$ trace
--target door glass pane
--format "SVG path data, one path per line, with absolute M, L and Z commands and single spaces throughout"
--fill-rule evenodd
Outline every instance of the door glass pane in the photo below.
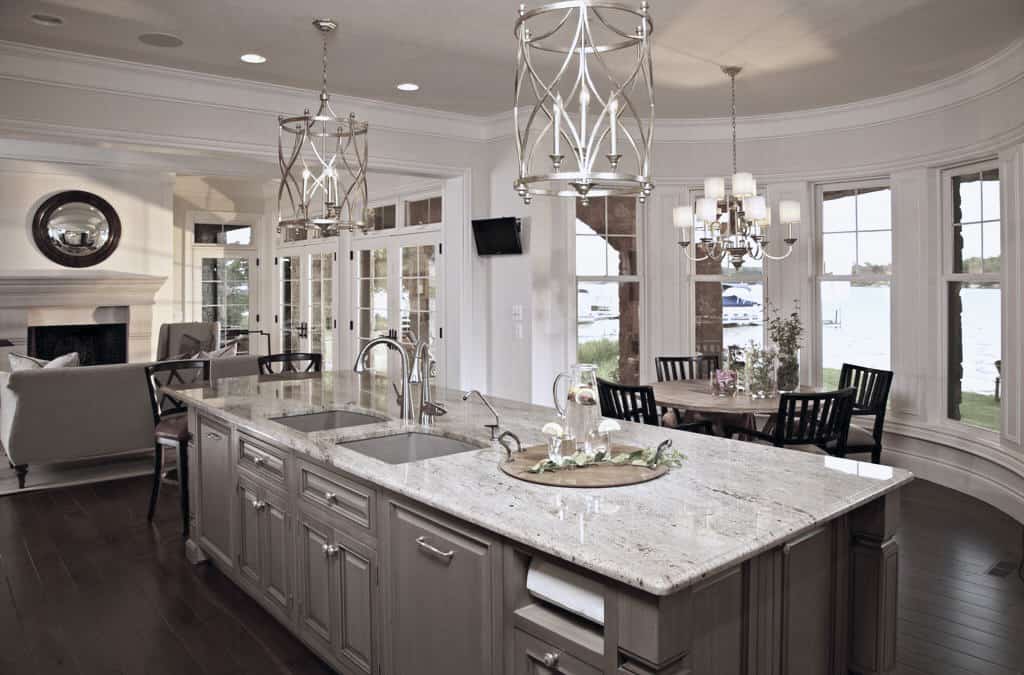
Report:
M 379 206 L 370 210 L 369 220 L 370 228 L 374 230 L 383 230 L 394 229 L 396 226 L 396 205 L 392 204 L 391 205 Z
M 358 347 L 362 348 L 369 340 L 388 331 L 387 248 L 366 249 L 358 252 L 358 265 L 356 311 Z M 367 363 L 369 370 L 377 374 L 387 375 L 388 370 L 387 349 L 374 349 L 369 355 Z
M 402 270 L 400 306 L 401 306 L 401 334 L 403 340 L 412 342 L 414 338 L 439 337 L 436 301 L 437 295 L 436 260 L 436 246 L 432 244 L 417 246 L 401 247 Z
M 949 286 L 948 327 L 948 414 L 951 419 L 997 431 L 1000 427 L 1000 404 L 1002 384 L 1001 359 L 1001 296 L 999 284 L 990 283 L 951 282 Z
M 741 282 L 697 281 L 695 287 L 696 337 L 695 341 L 697 354 L 720 355 L 731 348 L 745 349 L 751 342 L 760 346 L 764 342 L 763 282 Z
M 252 226 L 236 224 L 218 224 L 194 223 L 194 243 L 199 244 L 231 245 L 250 246 L 252 242 Z
M 288 256 L 280 258 L 281 300 L 280 312 L 281 316 L 281 347 L 283 352 L 293 352 L 302 351 L 301 334 L 301 256 Z
M 249 336 L 241 332 L 251 329 L 250 318 L 251 295 L 249 259 L 245 257 L 231 258 L 208 258 L 201 258 L 201 280 L 200 284 L 201 304 L 201 315 L 204 321 L 220 321 L 221 343 L 238 340 L 238 353 L 249 353 Z
M 842 363 L 850 363 L 888 370 L 890 366 L 890 282 L 823 281 L 820 286 L 822 327 L 822 376 L 824 387 L 837 388 Z
M 308 285 L 309 293 L 309 351 L 322 354 L 324 370 L 332 370 L 334 335 L 332 300 L 333 296 L 332 280 L 333 254 L 328 252 L 310 254 Z

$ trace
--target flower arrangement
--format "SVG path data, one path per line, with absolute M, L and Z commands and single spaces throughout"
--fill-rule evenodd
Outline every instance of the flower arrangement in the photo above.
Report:
M 799 351 L 802 341 L 804 330 L 799 312 L 800 306 L 798 300 L 793 301 L 794 310 L 786 317 L 780 316 L 778 309 L 769 303 L 769 311 L 772 315 L 768 322 L 768 333 L 771 340 L 777 347 L 778 353 L 777 385 L 780 391 L 789 392 L 799 390 Z
M 751 398 L 770 398 L 775 395 L 776 359 L 776 353 L 774 349 L 760 347 L 752 341 L 748 345 L 745 356 L 745 381 L 746 389 Z

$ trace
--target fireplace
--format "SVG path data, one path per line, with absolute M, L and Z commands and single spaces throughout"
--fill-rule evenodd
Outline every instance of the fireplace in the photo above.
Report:
M 123 363 L 127 362 L 127 323 L 101 323 L 91 324 L 28 326 L 27 345 L 29 355 L 41 359 L 49 360 L 70 352 L 79 352 L 81 366 Z

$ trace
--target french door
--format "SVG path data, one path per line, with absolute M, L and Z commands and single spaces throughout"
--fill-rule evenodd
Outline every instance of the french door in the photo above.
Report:
M 351 267 L 351 300 L 352 316 L 350 323 L 349 358 L 353 359 L 361 347 L 374 337 L 393 331 L 410 350 L 417 338 L 433 338 L 431 351 L 436 362 L 434 384 L 443 387 L 445 375 L 444 362 L 445 349 L 441 289 L 441 236 L 439 232 L 354 239 L 352 244 Z M 369 369 L 379 374 L 394 377 L 400 376 L 400 357 L 383 348 L 378 348 L 371 353 L 368 360 Z
M 196 246 L 193 253 L 194 277 L 192 287 L 192 316 L 199 320 L 207 322 L 219 322 L 222 344 L 234 339 L 238 341 L 238 354 L 259 353 L 261 344 L 251 344 L 249 331 L 257 328 L 258 297 L 257 256 L 253 253 L 236 252 L 218 247 L 200 247 Z
M 277 336 L 280 352 L 313 352 L 322 354 L 324 371 L 334 369 L 337 357 L 337 254 L 338 242 L 334 238 L 323 242 L 281 249 L 276 264 L 278 281 Z

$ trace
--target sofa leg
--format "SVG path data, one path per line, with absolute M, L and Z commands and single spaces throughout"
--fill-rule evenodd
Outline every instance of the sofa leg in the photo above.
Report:
M 19 489 L 24 489 L 26 480 L 26 476 L 28 472 L 28 465 L 24 464 L 13 466 L 18 480 Z

